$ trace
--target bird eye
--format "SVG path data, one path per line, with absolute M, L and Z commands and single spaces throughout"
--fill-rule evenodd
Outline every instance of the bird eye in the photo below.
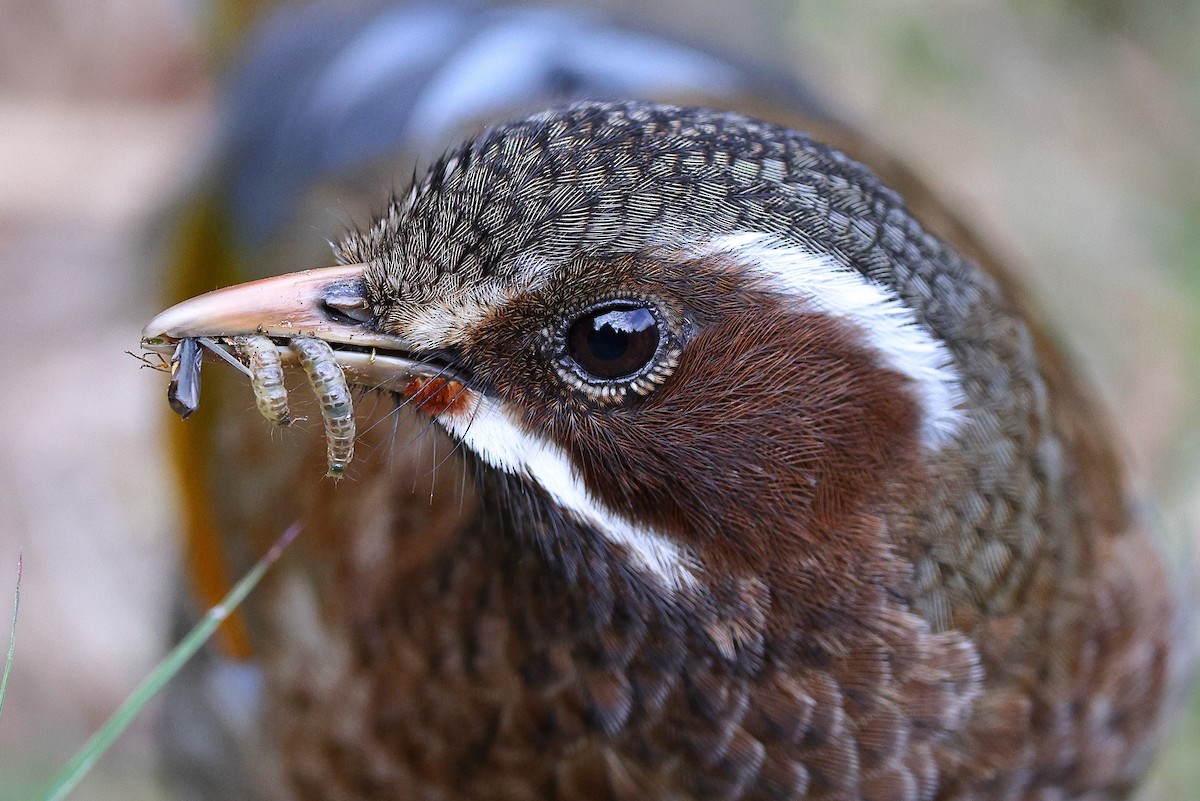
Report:
M 653 312 L 646 306 L 627 301 L 609 303 L 587 311 L 572 322 L 567 333 L 567 356 L 592 380 L 609 381 L 631 377 L 639 373 L 652 363 L 659 349 L 661 338 L 659 323 Z

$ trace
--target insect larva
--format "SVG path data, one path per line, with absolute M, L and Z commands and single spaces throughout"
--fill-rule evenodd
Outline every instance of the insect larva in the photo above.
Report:
M 200 399 L 200 373 L 202 354 L 197 339 L 186 338 L 180 340 L 170 361 L 171 379 L 168 386 L 167 396 L 170 407 L 183 419 L 187 419 L 198 407 Z
M 341 476 L 352 457 L 355 437 L 355 427 L 351 395 L 342 369 L 329 345 L 323 340 L 312 338 L 293 338 L 289 343 L 307 374 L 319 401 L 326 431 L 328 475 L 335 477 Z
M 246 362 L 250 372 L 251 384 L 259 411 L 270 422 L 278 426 L 286 426 L 292 422 L 288 405 L 288 398 L 280 355 L 274 342 L 266 336 L 240 336 L 233 339 L 234 344 Z

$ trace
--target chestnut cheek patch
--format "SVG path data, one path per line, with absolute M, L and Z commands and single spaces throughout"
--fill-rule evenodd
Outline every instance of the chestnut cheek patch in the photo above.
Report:
M 902 301 L 855 270 L 842 266 L 832 255 L 819 255 L 760 233 L 738 233 L 715 238 L 700 250 L 704 253 L 723 256 L 747 266 L 764 281 L 765 288 L 793 298 L 807 311 L 816 311 L 850 322 L 865 334 L 867 346 L 878 354 L 884 366 L 910 378 L 922 415 L 920 434 L 922 445 L 931 450 L 941 449 L 951 441 L 965 423 L 964 399 L 960 378 L 950 352 L 917 318 L 913 310 Z

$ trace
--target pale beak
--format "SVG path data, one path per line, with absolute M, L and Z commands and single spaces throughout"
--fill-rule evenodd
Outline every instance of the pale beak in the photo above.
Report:
M 179 303 L 154 317 L 142 331 L 142 349 L 172 354 L 181 339 L 202 338 L 230 353 L 232 349 L 225 339 L 241 335 L 261 335 L 274 339 L 284 362 L 294 361 L 294 355 L 286 341 L 296 337 L 315 337 L 329 342 L 350 383 L 384 389 L 415 374 L 428 374 L 437 369 L 413 358 L 414 348 L 402 338 L 377 331 L 365 296 L 364 265 L 356 264 L 298 272 L 219 289 Z

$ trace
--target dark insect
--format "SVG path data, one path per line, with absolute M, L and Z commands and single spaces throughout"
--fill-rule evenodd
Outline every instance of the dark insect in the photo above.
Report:
M 180 340 L 170 362 L 171 379 L 168 385 L 167 396 L 170 408 L 184 420 L 197 410 L 200 398 L 200 374 L 202 359 L 202 353 L 198 341 L 192 337 Z

